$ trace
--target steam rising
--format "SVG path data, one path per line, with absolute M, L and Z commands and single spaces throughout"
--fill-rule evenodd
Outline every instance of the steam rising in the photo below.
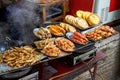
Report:
M 10 30 L 12 37 L 12 39 L 19 40 L 21 40 L 27 43 L 34 42 L 32 41 L 36 38 L 35 37 L 33 33 L 33 30 L 39 22 L 40 21 L 39 16 L 37 13 L 37 9 L 39 9 L 37 4 L 30 2 L 22 0 L 19 1 L 15 4 L 13 4 L 7 7 L 7 10 L 9 14 L 8 17 L 8 21 L 10 24 Z

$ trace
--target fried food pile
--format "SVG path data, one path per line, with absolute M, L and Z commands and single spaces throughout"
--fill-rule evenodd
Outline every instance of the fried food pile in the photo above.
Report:
M 71 35 L 71 40 L 76 43 L 80 44 L 84 44 L 88 43 L 89 40 L 87 39 L 85 35 L 78 32 L 74 32 L 72 36 Z
M 100 24 L 101 21 L 98 15 L 91 12 L 79 10 L 76 12 L 76 16 L 83 19 L 87 21 L 90 26 L 94 26 L 98 24 Z
M 97 41 L 101 39 L 106 38 L 115 34 L 116 34 L 116 32 L 112 27 L 108 26 L 102 26 L 96 29 L 92 32 L 90 32 L 86 33 L 87 38 L 88 38 L 94 41 Z
M 54 38 L 50 38 L 48 39 L 42 40 L 34 42 L 35 46 L 36 44 L 37 49 L 44 49 L 44 47 L 50 44 L 54 44 Z
M 62 51 L 70 51 L 70 52 L 74 50 L 75 46 L 74 43 L 67 39 L 62 37 L 57 37 L 59 38 L 52 38 L 44 40 L 42 40 L 34 42 L 35 46 L 36 44 L 37 49 L 41 49 L 39 50 L 44 54 L 48 56 L 59 56 Z
M 66 32 L 63 28 L 57 25 L 50 25 L 49 30 L 51 33 L 52 34 L 56 36 L 63 36 Z
M 67 23 L 71 24 L 76 27 L 80 29 L 85 29 L 89 28 L 89 26 L 86 20 L 85 20 L 81 18 L 75 17 L 71 15 L 66 15 L 65 20 Z
M 49 56 L 55 57 L 56 56 L 60 56 L 58 55 L 62 52 L 61 51 L 58 47 L 55 46 L 57 45 L 52 45 L 54 44 L 50 45 L 44 46 L 46 47 L 42 50 L 40 51 L 43 53 Z
M 72 26 L 66 23 L 61 22 L 60 25 L 66 32 L 76 32 L 76 31 L 75 27 Z
M 54 44 L 55 38 L 50 38 L 48 39 L 42 40 L 34 42 L 35 46 L 36 44 L 37 49 L 40 49 L 40 53 L 41 52 L 46 55 L 48 56 L 52 56 L 52 57 L 56 56 L 60 56 L 59 55 L 61 52 L 59 48 L 55 46 L 57 45 Z
M 22 47 L 18 47 L 12 48 L 4 53 L 3 56 L 3 62 L 7 63 L 5 64 L 13 68 L 18 68 L 23 66 L 27 66 L 31 65 L 35 63 L 39 60 L 40 60 L 38 55 L 37 55 L 32 47 L 28 46 L 24 46 Z
M 50 31 L 45 28 L 41 27 L 39 28 L 38 28 L 33 31 L 35 36 L 41 39 L 45 39 L 53 37 L 52 36 L 50 32 L 48 32 Z
M 54 40 L 56 41 L 55 42 L 57 46 L 57 47 L 64 51 L 73 51 L 75 47 L 74 42 L 73 44 L 70 40 L 63 38 L 58 38 Z

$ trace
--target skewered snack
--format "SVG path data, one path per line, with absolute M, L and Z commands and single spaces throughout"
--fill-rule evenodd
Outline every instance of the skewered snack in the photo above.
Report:
M 32 47 L 28 46 L 24 46 L 22 47 L 18 47 L 12 48 L 4 53 L 3 56 L 3 60 L 6 64 L 7 65 L 13 68 L 18 68 L 24 66 L 32 65 L 33 64 L 39 60 L 39 56 L 37 55 Z
M 33 31 L 35 36 L 41 39 L 45 39 L 53 37 L 52 36 L 50 32 L 48 32 L 50 31 L 45 28 L 41 27 L 39 28 L 34 29 L 34 31 Z
M 54 35 L 57 36 L 62 36 L 66 33 L 65 30 L 61 27 L 57 25 L 50 25 L 49 31 Z
M 76 43 L 80 44 L 84 44 L 88 43 L 88 40 L 85 35 L 78 32 L 74 32 L 72 36 L 71 35 L 71 40 L 75 42 Z
M 87 21 L 90 26 L 94 26 L 98 24 L 100 24 L 101 21 L 98 15 L 91 12 L 79 10 L 76 12 L 76 15 L 80 18 L 82 18 Z
M 96 29 L 92 32 L 86 33 L 86 36 L 90 39 L 96 41 L 100 40 L 101 39 L 106 38 L 112 35 L 116 34 L 116 32 L 112 27 L 106 26 L 102 26 Z
M 60 23 L 60 26 L 63 28 L 65 28 L 63 29 L 67 31 L 65 32 L 76 32 L 76 29 L 72 26 L 66 23 Z
M 75 47 L 74 42 L 73 44 L 70 40 L 63 38 L 58 38 L 54 40 L 56 41 L 55 42 L 57 46 L 57 47 L 64 51 L 73 51 Z
M 49 44 L 54 44 L 54 38 L 49 38 L 51 39 L 47 39 L 34 42 L 35 46 L 36 44 L 37 49 L 42 49 Z
M 89 28 L 89 25 L 88 24 L 84 19 L 75 17 L 71 15 L 67 15 L 65 18 L 66 22 L 73 25 L 78 28 L 80 29 L 84 29 Z
M 49 56 L 54 56 L 52 57 L 58 56 L 59 56 L 59 55 L 61 52 L 59 48 L 58 48 L 54 45 L 48 45 L 42 50 L 41 51 L 41 52 Z

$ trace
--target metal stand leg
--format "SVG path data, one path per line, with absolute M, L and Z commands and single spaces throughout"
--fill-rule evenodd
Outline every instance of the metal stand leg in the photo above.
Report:
M 93 80 L 97 79 L 96 78 L 96 74 L 97 68 L 97 63 L 95 63 L 93 73 Z

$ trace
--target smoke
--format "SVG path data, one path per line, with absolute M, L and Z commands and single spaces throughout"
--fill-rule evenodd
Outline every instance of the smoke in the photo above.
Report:
M 8 22 L 10 25 L 10 31 L 12 36 L 10 37 L 15 40 L 20 40 L 24 41 L 24 42 L 29 44 L 30 43 L 34 41 L 35 37 L 33 33 L 33 29 L 38 25 L 39 25 L 40 21 L 40 17 L 38 13 L 39 8 L 37 4 L 35 3 L 30 2 L 25 0 L 21 0 L 15 3 L 16 4 L 11 4 L 11 5 L 7 7 L 8 15 Z

